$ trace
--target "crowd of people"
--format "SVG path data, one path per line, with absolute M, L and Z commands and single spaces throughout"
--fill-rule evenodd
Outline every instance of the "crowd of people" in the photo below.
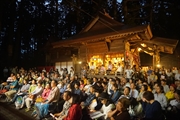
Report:
M 93 76 L 92 78 L 88 78 L 85 73 L 80 76 L 75 74 L 73 67 L 72 66 L 69 73 L 67 69 L 55 70 L 46 71 L 45 69 L 39 71 L 33 68 L 28 70 L 22 68 L 18 69 L 18 67 L 13 68 L 10 73 L 7 77 L 6 81 L 0 84 L 0 93 L 1 99 L 5 99 L 8 105 L 15 104 L 17 110 L 25 108 L 26 113 L 31 110 L 33 119 L 42 119 L 50 116 L 54 119 L 61 120 L 93 120 L 91 119 L 100 120 L 173 120 L 178 120 L 180 117 L 180 69 L 175 68 L 169 69 L 161 68 L 153 69 L 150 66 L 147 70 L 143 70 L 139 68 L 131 68 L 129 65 L 120 76 L 108 77 L 109 76 L 99 77 L 100 78 Z

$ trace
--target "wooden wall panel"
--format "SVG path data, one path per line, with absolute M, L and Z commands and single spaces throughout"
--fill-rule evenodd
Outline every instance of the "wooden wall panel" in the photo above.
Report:
M 106 42 L 105 41 L 101 41 L 101 42 L 90 43 L 86 45 L 87 47 L 87 53 L 90 54 L 96 54 L 105 53 L 109 51 L 108 48 L 108 46 Z
M 110 44 L 110 52 L 121 52 L 125 50 L 125 46 L 122 40 L 114 40 L 116 41 L 112 41 Z
M 79 54 L 78 52 L 79 56 L 79 57 L 82 61 L 86 61 L 86 55 L 87 57 L 86 53 L 87 53 L 86 49 L 87 51 L 86 46 L 82 46 L 79 48 Z

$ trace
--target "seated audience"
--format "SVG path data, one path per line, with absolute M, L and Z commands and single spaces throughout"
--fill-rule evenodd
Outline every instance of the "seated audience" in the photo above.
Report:
M 47 99 L 50 93 L 51 89 L 51 88 L 50 84 L 46 84 L 46 85 L 42 93 L 42 95 L 37 97 L 36 102 L 41 102 Z
M 30 86 L 30 84 L 28 84 L 28 80 L 24 80 L 24 83 L 22 87 L 21 86 L 21 90 L 20 88 L 16 94 L 15 94 L 11 102 L 14 103 L 17 97 L 19 96 L 23 96 L 27 94 L 28 92 L 28 90 Z
M 33 92 L 28 95 L 28 96 L 25 100 L 25 104 L 27 108 L 25 110 L 26 112 L 30 111 L 31 107 L 31 105 L 35 100 L 37 96 L 41 95 L 43 91 L 43 87 L 42 86 L 43 82 L 42 81 L 38 81 L 38 85 Z
M 36 103 L 35 107 L 37 112 L 36 120 L 37 119 L 41 119 L 45 117 L 47 114 L 48 116 L 48 112 L 52 110 L 53 112 L 54 110 L 55 109 L 60 96 L 60 92 L 58 87 L 57 86 L 58 82 L 57 84 L 57 81 L 53 80 L 51 82 L 51 90 L 47 98 L 47 99 L 40 103 Z

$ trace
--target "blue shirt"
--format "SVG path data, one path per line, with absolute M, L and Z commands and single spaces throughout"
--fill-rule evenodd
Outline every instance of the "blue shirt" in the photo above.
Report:
M 115 103 L 116 103 L 120 96 L 121 95 L 119 91 L 118 90 L 114 93 L 113 94 L 111 98 L 111 100 Z
M 81 95 L 82 93 L 80 89 L 75 89 L 74 92 L 74 94 Z
M 95 98 L 95 94 L 90 94 L 87 98 L 85 102 L 84 101 L 84 106 L 89 106 L 90 105 L 92 100 Z
M 11 89 L 13 90 L 16 90 L 16 92 L 19 88 L 18 84 L 18 80 L 16 80 L 12 82 L 11 85 L 12 86 L 13 86 L 15 87 Z

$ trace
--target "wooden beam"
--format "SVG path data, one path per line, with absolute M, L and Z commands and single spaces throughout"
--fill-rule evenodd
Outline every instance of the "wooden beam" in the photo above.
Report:
M 105 41 L 111 43 L 111 40 L 107 38 L 106 37 Z
M 133 35 L 129 35 L 123 38 L 122 38 L 124 42 L 126 42 L 131 38 L 136 36 L 136 34 L 131 34 Z

